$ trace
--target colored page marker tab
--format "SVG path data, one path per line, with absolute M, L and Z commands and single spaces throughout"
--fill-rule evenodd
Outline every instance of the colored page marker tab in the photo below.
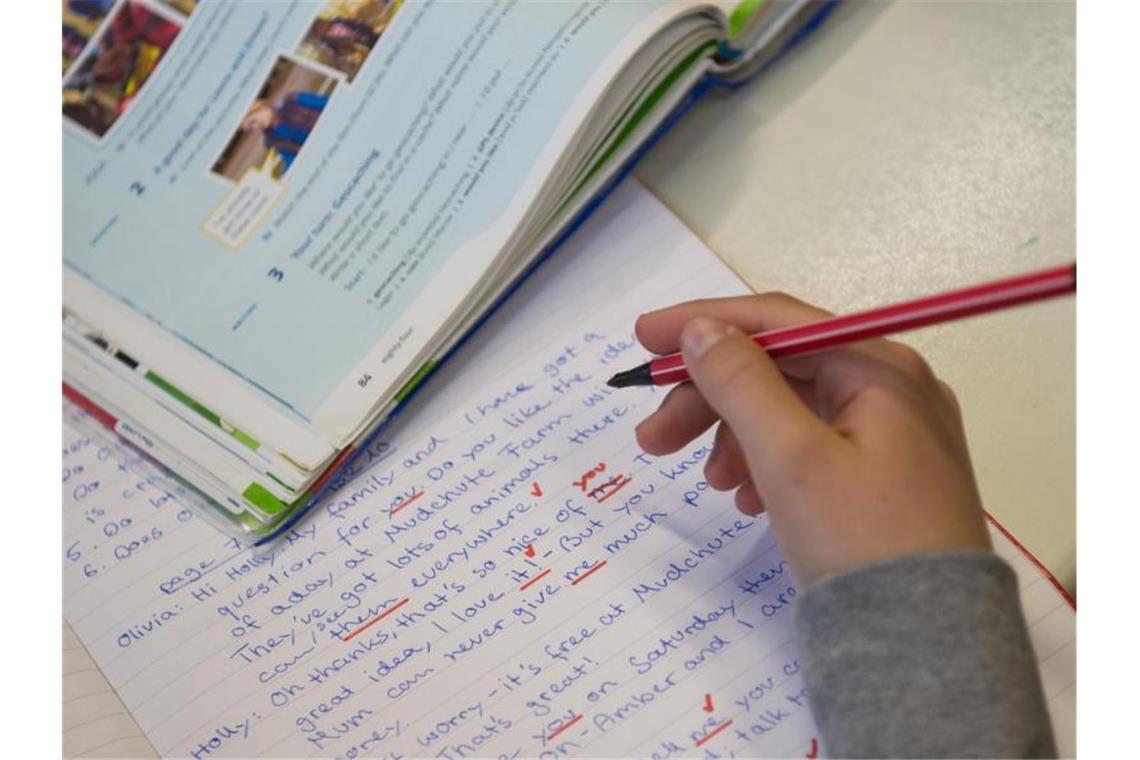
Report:
M 272 518 L 290 506 L 279 499 L 259 483 L 253 482 L 242 493 L 243 498 L 258 512 Z
M 433 360 L 424 363 L 415 373 L 400 389 L 394 397 L 396 402 L 401 402 L 411 395 L 417 387 L 431 372 L 435 367 L 437 362 Z

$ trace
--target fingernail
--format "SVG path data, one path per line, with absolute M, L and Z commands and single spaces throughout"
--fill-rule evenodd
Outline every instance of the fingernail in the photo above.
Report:
M 694 358 L 699 357 L 730 334 L 731 326 L 707 317 L 697 317 L 687 323 L 683 329 L 680 340 L 685 353 Z

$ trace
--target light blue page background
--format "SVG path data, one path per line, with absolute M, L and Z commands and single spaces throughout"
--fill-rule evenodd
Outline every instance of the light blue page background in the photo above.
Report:
M 235 185 L 211 170 L 279 56 L 293 54 L 320 4 L 248 1 L 237 3 L 202 2 L 133 104 L 100 142 L 64 120 L 64 248 L 66 265 L 308 418 L 446 263 L 450 252 L 498 218 L 582 86 L 625 33 L 659 7 L 654 3 L 405 4 L 352 81 L 338 81 L 314 129 L 282 180 L 286 188 L 246 241 L 234 250 L 204 233 L 201 227 Z M 371 228 L 369 241 L 335 279 L 313 262 L 333 237 Z M 390 163 L 431 88 L 442 82 L 430 109 L 421 114 L 403 155 L 411 157 L 379 208 L 369 208 L 381 194 L 376 179 Z M 396 290 L 389 273 L 427 230 L 418 266 L 402 268 L 403 284 Z M 511 97 L 515 121 L 493 154 L 488 148 L 511 120 L 503 111 Z M 459 86 L 448 93 L 447 82 L 466 64 Z M 417 202 L 417 194 L 434 171 L 436 180 Z M 440 208 L 448 222 L 427 227 Z M 379 241 L 391 234 L 389 244 L 378 255 Z

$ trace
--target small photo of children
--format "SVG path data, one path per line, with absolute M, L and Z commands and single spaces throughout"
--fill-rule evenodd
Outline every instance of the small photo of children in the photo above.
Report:
M 336 85 L 337 80 L 284 57 L 279 57 L 257 95 L 245 110 L 236 132 L 212 167 L 213 172 L 237 182 L 251 167 L 267 173 L 276 179 L 282 177 L 290 168 L 323 112 Z
M 98 40 L 97 44 L 80 62 L 63 83 L 63 116 L 101 138 L 129 107 L 152 74 L 180 31 L 179 25 L 155 13 L 136 0 L 128 0 L 121 4 Z
M 370 52 L 394 17 L 403 0 L 328 0 L 320 10 L 298 47 L 298 54 L 344 73 L 350 83 L 359 71 Z
M 75 59 L 79 57 L 100 24 L 113 7 L 115 0 L 62 0 L 62 71 L 66 72 Z

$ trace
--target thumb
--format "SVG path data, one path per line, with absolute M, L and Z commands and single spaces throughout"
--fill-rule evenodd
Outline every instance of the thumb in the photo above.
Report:
M 697 317 L 686 323 L 680 337 L 681 350 L 691 379 L 707 402 L 729 426 L 735 434 L 755 475 L 763 478 L 767 474 L 775 475 L 787 465 L 801 463 L 800 458 L 827 440 L 832 432 L 801 401 L 770 357 L 747 336 L 735 327 L 708 317 Z

